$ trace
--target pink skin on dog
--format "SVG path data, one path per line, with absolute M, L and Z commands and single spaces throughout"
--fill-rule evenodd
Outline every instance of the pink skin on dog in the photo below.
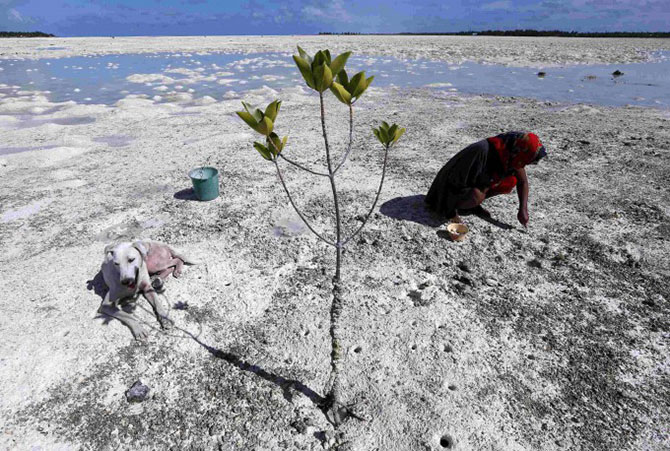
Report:
M 147 250 L 147 254 L 145 262 L 148 271 L 150 275 L 158 274 L 161 279 L 165 280 L 171 274 L 176 278 L 180 277 L 182 272 L 184 263 L 191 263 L 187 258 L 177 252 L 167 245 L 159 242 L 146 240 L 140 242 Z

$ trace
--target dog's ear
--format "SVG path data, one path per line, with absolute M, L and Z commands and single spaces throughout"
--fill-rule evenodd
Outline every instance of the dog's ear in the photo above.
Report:
M 114 249 L 116 245 L 115 243 L 110 243 L 112 244 L 108 244 L 104 249 L 104 253 L 105 255 L 109 252 L 113 252 L 113 248 Z
M 143 260 L 145 260 L 147 256 L 148 252 L 147 248 L 146 248 L 145 244 L 140 241 L 136 241 L 133 243 L 133 247 L 138 250 L 138 251 L 141 255 Z

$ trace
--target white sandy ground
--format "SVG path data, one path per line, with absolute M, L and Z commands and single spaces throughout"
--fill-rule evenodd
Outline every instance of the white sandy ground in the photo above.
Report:
M 345 255 L 345 396 L 368 421 L 345 423 L 342 436 L 352 450 L 441 450 L 443 437 L 459 450 L 661 450 L 670 448 L 670 352 L 669 222 L 670 114 L 662 110 L 571 105 L 498 97 L 463 97 L 442 89 L 399 90 L 371 88 L 356 109 L 356 146 L 337 186 L 342 189 L 347 231 L 359 224 L 355 217 L 369 207 L 379 174 L 381 152 L 369 129 L 379 118 L 407 126 L 401 145 L 391 153 L 386 186 L 371 222 Z M 323 392 L 329 369 L 328 317 L 332 254 L 306 231 L 288 205 L 271 166 L 252 149 L 252 133 L 235 115 L 240 98 L 197 105 L 185 97 L 163 105 L 131 95 L 114 106 L 53 104 L 38 94 L 19 100 L 0 100 L 0 119 L 4 149 L 22 149 L 0 157 L 0 419 L 0 449 L 128 449 L 317 450 L 332 443 L 333 431 L 314 403 Z M 511 129 L 532 129 L 544 140 L 550 156 L 531 170 L 530 230 L 526 233 L 515 224 L 515 195 L 487 201 L 494 216 L 515 227 L 508 231 L 474 218 L 465 218 L 472 230 L 465 243 L 447 242 L 438 223 L 423 210 L 421 198 L 444 161 L 470 142 Z M 124 325 L 96 317 L 101 287 L 98 272 L 105 243 L 138 237 L 164 240 L 204 263 L 167 282 L 167 294 L 176 328 L 166 333 L 155 329 L 145 345 L 137 345 Z M 277 94 L 268 88 L 246 94 L 244 100 L 259 104 L 278 97 L 284 100 L 276 128 L 289 136 L 288 155 L 316 166 L 323 162 L 316 97 L 297 87 Z M 328 185 L 289 168 L 286 173 L 292 191 L 319 229 L 328 230 L 331 221 Z M 221 170 L 221 197 L 207 204 L 190 200 L 187 170 L 208 162 Z M 344 109 L 329 99 L 328 119 L 333 147 L 339 152 L 346 135 Z M 123 393 L 139 378 L 152 389 L 149 400 L 129 405 Z M 158 326 L 143 300 L 135 311 L 148 326 Z M 20 116 L 35 106 L 45 109 L 39 114 Z
M 356 54 L 366 54 L 386 55 L 410 59 L 431 59 L 457 63 L 467 60 L 516 66 L 548 67 L 560 65 L 594 63 L 618 63 L 648 61 L 651 51 L 670 50 L 670 39 L 551 38 L 469 36 L 323 36 L 215 36 L 61 38 L 1 39 L 0 44 L 0 58 L 58 58 L 62 57 L 127 53 L 177 52 L 184 53 L 232 52 L 241 53 L 278 52 L 294 52 L 297 41 L 307 48 L 328 48 L 338 53 L 351 49 Z

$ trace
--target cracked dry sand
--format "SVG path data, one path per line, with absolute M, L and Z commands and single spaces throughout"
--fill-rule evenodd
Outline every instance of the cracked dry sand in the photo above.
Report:
M 349 231 L 373 198 L 382 155 L 369 130 L 377 118 L 405 125 L 408 132 L 390 157 L 388 178 L 373 220 L 345 254 L 345 396 L 369 422 L 348 422 L 341 428 L 351 450 L 557 450 L 666 449 L 670 447 L 669 312 L 669 218 L 670 116 L 662 110 L 564 105 L 524 99 L 454 95 L 441 90 L 370 90 L 357 109 L 355 149 L 339 183 Z M 251 148 L 253 137 L 234 115 L 239 99 L 201 106 L 161 105 L 131 97 L 116 107 L 72 105 L 42 116 L 44 124 L 27 129 L 3 122 L 6 147 L 57 146 L 0 156 L 0 239 L 2 328 L 0 387 L 1 447 L 11 449 L 127 449 L 318 450 L 332 441 L 333 432 L 316 406 L 329 372 L 328 308 L 333 254 L 300 228 L 271 167 Z M 468 143 L 510 129 L 531 129 L 544 140 L 550 156 L 530 171 L 530 228 L 526 234 L 515 223 L 515 195 L 493 199 L 487 203 L 495 218 L 513 226 L 509 230 L 466 216 L 471 232 L 462 244 L 445 241 L 440 225 L 423 210 L 421 199 L 442 163 Z M 147 303 L 141 300 L 136 313 L 154 330 L 147 344 L 137 345 L 123 325 L 94 318 L 101 299 L 97 276 L 105 242 L 118 238 L 152 238 L 173 244 L 205 264 L 187 268 L 183 277 L 166 284 L 175 330 L 161 333 Z M 287 89 L 276 128 L 289 134 L 288 154 L 315 165 L 323 161 L 315 97 Z M 328 186 L 288 168 L 286 172 L 292 192 L 320 229 L 330 228 Z M 189 201 L 186 172 L 208 160 L 222 172 L 222 197 L 207 203 Z M 341 108 L 331 98 L 328 119 L 336 149 L 347 134 Z M 138 379 L 151 388 L 147 401 L 129 405 L 124 394 Z M 95 121 L 60 125 L 49 118 L 92 116 Z M 265 90 L 244 98 L 257 104 L 271 99 Z M 120 134 L 124 145 L 112 145 Z

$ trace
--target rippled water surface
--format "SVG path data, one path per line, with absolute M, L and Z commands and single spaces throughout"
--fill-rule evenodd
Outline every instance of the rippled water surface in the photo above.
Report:
M 145 94 L 159 101 L 166 101 L 180 94 L 196 98 L 208 95 L 216 99 L 237 97 L 247 90 L 267 86 L 275 89 L 302 84 L 290 54 L 272 53 L 250 54 L 130 54 L 31 60 L 0 60 L 0 93 L 9 96 L 32 90 L 49 91 L 48 96 L 51 101 L 73 100 L 82 103 L 100 103 L 111 104 L 130 94 Z M 365 70 L 368 75 L 375 75 L 374 86 L 427 87 L 461 93 L 527 97 L 555 101 L 615 106 L 634 105 L 670 108 L 670 52 L 656 54 L 657 62 L 609 65 L 584 65 L 554 68 L 518 68 L 468 62 L 458 64 L 430 61 L 403 60 L 389 57 L 367 56 L 352 57 L 348 64 L 349 72 Z M 611 74 L 617 70 L 624 73 L 616 78 Z

